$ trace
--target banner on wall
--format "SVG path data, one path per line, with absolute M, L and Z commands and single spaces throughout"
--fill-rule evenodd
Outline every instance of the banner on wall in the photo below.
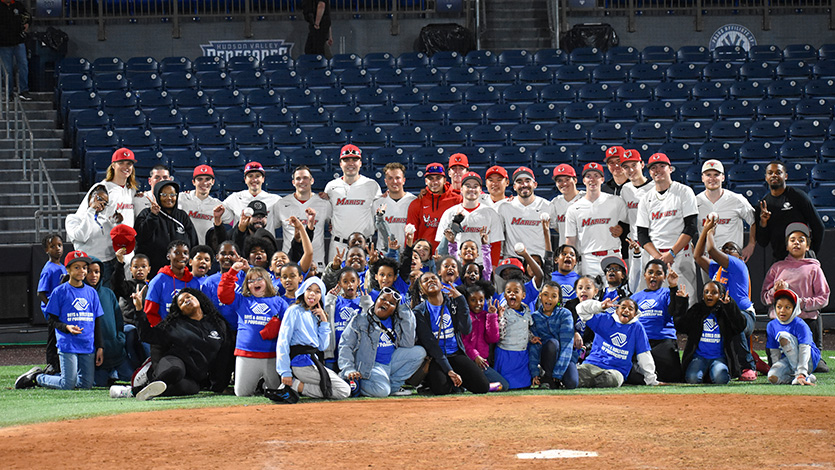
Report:
M 242 56 L 251 56 L 259 60 L 272 55 L 289 55 L 295 43 L 287 42 L 282 39 L 276 39 L 272 40 L 241 40 L 219 41 L 209 41 L 209 44 L 200 45 L 204 56 L 218 56 L 227 61 L 230 57 Z
M 757 45 L 756 39 L 753 33 L 746 27 L 738 24 L 727 24 L 716 30 L 711 37 L 709 44 L 709 50 L 712 51 L 719 46 L 738 46 L 746 51 L 750 50 L 751 46 Z

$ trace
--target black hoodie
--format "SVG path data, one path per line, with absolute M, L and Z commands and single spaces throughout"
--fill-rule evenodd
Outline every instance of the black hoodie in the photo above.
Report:
M 162 208 L 158 214 L 154 214 L 150 208 L 144 209 L 136 218 L 134 226 L 137 233 L 136 240 L 136 252 L 147 255 L 150 260 L 151 275 L 155 275 L 160 268 L 169 264 L 166 258 L 168 244 L 174 240 L 183 240 L 191 247 L 198 245 L 198 237 L 191 221 L 187 213 L 177 207 L 177 200 L 171 210 Z M 174 186 L 179 197 L 179 185 L 173 181 L 161 181 L 154 186 L 154 196 L 159 203 L 160 199 L 159 194 L 166 186 Z

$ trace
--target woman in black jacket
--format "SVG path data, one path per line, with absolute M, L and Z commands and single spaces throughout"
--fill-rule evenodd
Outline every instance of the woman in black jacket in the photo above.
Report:
M 155 276 L 159 269 L 168 264 L 166 257 L 168 244 L 174 240 L 184 240 L 190 248 L 196 246 L 198 242 L 196 231 L 187 213 L 178 208 L 179 185 L 173 181 L 159 181 L 154 188 L 155 201 L 151 201 L 151 207 L 143 210 L 136 218 L 134 225 L 136 232 L 136 252 L 147 255 L 150 259 L 151 277 Z
M 178 293 L 171 305 L 169 314 L 156 327 L 151 327 L 141 306 L 145 288 L 133 296 L 137 309 L 137 326 L 141 340 L 159 347 L 159 357 L 152 357 L 152 366 L 145 384 L 140 384 L 143 378 L 134 377 L 134 387 L 111 388 L 111 398 L 134 396 L 140 400 L 146 400 L 159 396 L 181 396 L 197 394 L 201 389 L 208 389 L 217 393 L 223 392 L 229 383 L 234 364 L 230 359 L 234 347 L 233 336 L 226 321 L 217 310 L 207 296 L 195 289 L 185 288 Z

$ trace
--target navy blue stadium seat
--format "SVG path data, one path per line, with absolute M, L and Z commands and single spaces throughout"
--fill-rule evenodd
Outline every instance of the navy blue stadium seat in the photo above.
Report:
M 703 122 L 695 121 L 689 122 L 677 122 L 672 125 L 670 129 L 670 142 L 677 143 L 688 143 L 692 145 L 700 145 L 706 141 L 709 125 Z
M 411 167 L 415 170 L 424 170 L 427 165 L 431 163 L 440 162 L 445 164 L 449 159 L 445 155 L 444 149 L 433 147 L 427 147 L 425 148 L 415 150 L 411 155 Z M 421 174 L 420 183 L 423 183 L 422 172 Z
M 587 163 L 592 162 L 601 163 L 605 155 L 606 145 L 591 144 L 587 144 L 576 148 L 575 151 L 576 170 L 581 170 Z
M 738 146 L 728 142 L 716 141 L 712 141 L 706 143 L 699 147 L 698 152 L 698 161 L 702 163 L 708 160 L 715 159 L 727 164 L 736 162 L 738 157 Z M 701 167 L 697 165 L 693 167 L 701 173 Z
M 409 82 L 413 87 L 417 87 L 424 91 L 428 91 L 433 88 L 441 85 L 443 81 L 443 73 L 435 67 L 423 68 L 414 69 L 409 75 Z
M 655 100 L 662 101 L 666 101 L 680 104 L 690 99 L 690 90 L 693 85 L 682 82 L 665 82 L 655 86 L 654 93 Z
M 347 106 L 351 106 L 353 103 L 353 96 L 346 88 L 326 88 L 318 91 L 316 98 L 320 106 L 323 106 L 327 108 L 337 108 Z
M 808 61 L 812 62 L 817 61 L 818 57 L 817 53 L 817 49 L 809 44 L 789 44 L 783 48 L 783 61 L 800 60 Z
M 424 104 L 426 100 L 425 93 L 416 87 L 402 87 L 391 91 L 389 98 L 392 105 L 397 105 L 406 110 L 418 105 Z
M 508 144 L 508 132 L 502 125 L 484 124 L 472 128 L 468 134 L 470 145 L 488 147 L 493 148 L 503 146 Z
M 143 93 L 151 91 L 158 91 L 163 89 L 163 82 L 159 73 L 155 72 L 149 72 L 143 73 L 132 74 L 128 76 L 128 85 L 131 91 L 138 93 Z
M 288 55 L 271 55 L 261 59 L 261 67 L 265 72 L 279 70 L 288 70 L 294 67 L 295 62 Z
M 330 178 L 324 180 L 320 179 L 330 170 L 330 163 L 326 152 L 319 148 L 303 148 L 292 151 L 289 155 L 288 161 L 291 167 L 295 167 L 299 165 L 305 164 L 318 174 L 313 178 L 318 180 L 319 184 L 327 184 Z
M 618 122 L 630 125 L 636 123 L 639 119 L 639 108 L 638 104 L 631 102 L 626 102 L 616 101 L 604 105 L 601 111 L 601 118 L 603 122 Z
M 260 126 L 271 132 L 273 132 L 278 129 L 287 127 L 293 125 L 294 115 L 289 109 L 277 106 L 260 109 L 258 112 L 258 121 Z M 256 108 L 249 108 L 254 110 Z
M 574 165 L 574 157 L 572 149 L 565 146 L 550 145 L 546 146 L 540 147 L 535 151 L 533 159 L 539 167 L 546 166 L 551 167 L 561 164 L 565 164 Z
M 357 127 L 368 125 L 368 114 L 359 107 L 344 106 L 335 109 L 332 114 L 332 122 L 334 126 L 339 127 L 350 133 Z
M 778 154 L 779 158 L 785 162 L 817 163 L 818 160 L 817 145 L 810 141 L 791 140 L 782 144 L 779 149 Z
M 638 64 L 641 60 L 640 51 L 630 46 L 616 46 L 608 49 L 605 53 L 605 62 L 608 64 Z
M 810 180 L 811 170 L 817 163 L 802 162 L 802 161 L 785 160 L 784 162 L 789 179 L 794 184 L 805 185 L 808 189 Z
M 232 87 L 232 80 L 230 75 L 225 72 L 213 71 L 208 71 L 206 72 L 197 72 L 196 74 L 199 88 L 203 90 L 217 90 Z
M 316 105 L 316 96 L 311 89 L 300 88 L 298 89 L 293 89 L 287 90 L 282 93 L 283 97 L 283 105 L 292 110 L 314 106 Z
M 805 119 L 793 121 L 789 127 L 788 138 L 790 140 L 810 141 L 819 145 L 827 138 L 827 131 L 830 124 L 829 120 Z
M 706 64 L 712 61 L 711 53 L 705 46 L 681 46 L 676 54 L 676 61 L 680 63 Z
M 778 64 L 775 69 L 775 72 L 778 79 L 787 80 L 807 80 L 811 78 L 812 74 L 812 67 L 809 63 L 802 60 L 787 60 Z
M 463 103 L 463 94 L 462 90 L 454 86 L 437 86 L 432 88 L 427 92 L 426 99 L 428 104 L 450 105 Z
M 390 132 L 393 129 L 405 125 L 406 121 L 406 112 L 398 106 L 387 106 L 374 107 L 369 113 L 369 121 L 372 125 L 379 126 Z
M 757 106 L 757 114 L 760 119 L 777 120 L 782 119 L 786 120 L 793 119 L 794 115 L 794 107 L 793 103 L 785 99 L 779 98 L 769 98 L 761 101 Z
M 729 62 L 739 64 L 745 63 L 748 59 L 746 50 L 742 46 L 736 45 L 728 45 L 724 46 L 716 46 L 712 52 L 712 60 L 715 62 Z
M 668 138 L 669 124 L 658 121 L 654 121 L 652 122 L 641 122 L 634 125 L 630 130 L 630 142 L 637 143 L 644 143 L 656 145 L 661 145 L 666 142 Z
M 516 68 L 520 68 L 533 63 L 536 56 L 531 54 L 525 50 L 505 50 L 498 54 L 498 64 L 502 66 L 507 66 Z M 545 65 L 554 65 L 552 64 L 542 64 Z
M 258 124 L 258 113 L 250 108 L 246 107 L 233 107 L 222 111 L 221 114 L 222 124 L 227 130 L 234 131 L 238 129 L 244 129 L 256 127 Z
M 810 174 L 811 182 L 814 187 L 824 185 L 832 187 L 835 183 L 835 163 L 829 161 L 816 164 L 812 168 Z
M 727 83 L 731 83 L 738 80 L 739 66 L 730 62 L 717 62 L 715 63 L 707 64 L 702 70 L 701 75 L 703 81 L 714 81 Z
M 517 82 L 517 74 L 515 70 L 508 66 L 499 65 L 486 68 L 481 74 L 482 85 L 492 85 L 497 88 L 505 87 Z
M 408 168 L 410 164 L 409 159 L 409 153 L 400 148 L 384 147 L 375 150 L 371 153 L 367 163 L 371 170 L 381 172 L 385 165 L 392 162 L 399 162 Z M 364 167 L 367 165 L 364 162 Z
M 196 150 L 196 144 L 194 134 L 187 130 L 171 129 L 158 132 L 158 143 L 160 150 L 164 153 L 174 150 L 187 150 L 192 151 Z
M 539 146 L 547 144 L 548 138 L 548 133 L 546 127 L 540 124 L 520 124 L 513 127 L 510 132 L 509 136 L 511 145 Z
M 144 129 L 136 129 L 132 130 L 127 130 L 119 132 L 120 144 L 122 146 L 136 151 L 139 150 L 149 150 L 156 151 L 158 146 L 158 139 L 155 133 L 150 130 Z M 139 161 L 137 156 L 137 162 Z
M 650 86 L 655 86 L 664 81 L 665 72 L 668 66 L 666 64 L 650 63 L 642 63 L 631 67 L 628 72 L 628 77 L 630 81 L 638 83 L 644 83 Z
M 677 104 L 669 101 L 651 101 L 641 105 L 640 112 L 640 117 L 642 121 L 648 121 L 673 122 L 677 119 Z
M 569 63 L 590 66 L 595 66 L 604 62 L 605 58 L 602 52 L 598 49 L 594 47 L 577 47 L 570 52 L 569 57 Z
M 543 103 L 568 104 L 576 101 L 577 97 L 575 88 L 569 84 L 554 84 L 544 87 L 540 92 L 540 99 Z
M 618 145 L 623 145 L 628 139 L 627 128 L 622 123 L 616 122 L 614 123 L 598 123 L 591 128 L 589 134 L 589 139 L 591 143 L 600 144 L 611 146 Z
M 407 118 L 410 125 L 415 126 L 419 126 L 425 129 L 430 129 L 443 124 L 444 120 L 444 113 L 438 105 L 425 104 L 410 108 L 407 114 Z
M 99 57 L 92 62 L 91 71 L 95 74 L 111 72 L 124 72 L 125 68 L 124 62 L 117 57 Z
M 729 181 L 735 184 L 746 183 L 758 183 L 763 184 L 765 175 L 765 163 L 742 163 L 734 165 L 727 170 L 727 176 Z
M 461 67 L 464 63 L 464 59 L 462 55 L 454 51 L 438 51 L 430 57 L 430 66 L 436 68 L 445 70 L 454 67 Z
M 265 71 L 267 78 L 269 87 L 276 90 L 289 90 L 298 88 L 302 86 L 302 77 L 297 71 L 286 69 L 277 69 L 279 70 Z
M 287 170 L 288 160 L 288 155 L 282 153 L 278 150 L 274 149 L 268 149 L 252 150 L 248 149 L 243 152 L 238 152 L 244 156 L 245 161 L 257 161 L 262 163 L 268 170 L 275 169 L 283 172 Z M 285 174 L 284 178 L 289 178 L 292 176 Z M 278 172 L 268 172 L 268 177 L 270 173 L 276 174 Z M 274 179 L 270 179 L 269 181 L 274 181 Z
M 534 152 L 530 146 L 520 146 L 512 145 L 496 148 L 493 154 L 495 165 L 506 167 L 508 169 L 523 166 L 532 167 L 532 159 Z
M 382 127 L 371 125 L 369 126 L 361 126 L 352 130 L 350 139 L 352 144 L 359 146 L 360 148 L 369 147 L 376 148 L 386 146 L 388 143 L 388 134 Z
M 758 104 L 761 100 L 765 98 L 767 91 L 767 86 L 757 81 L 740 81 L 731 85 L 729 89 L 729 97 L 733 100 L 746 100 L 750 102 L 754 105 Z
M 218 128 L 220 125 L 220 118 L 213 108 L 195 108 L 184 111 L 186 128 L 190 129 L 192 132 L 198 129 Z
M 226 149 L 211 149 L 207 150 L 201 148 L 201 152 L 206 158 L 209 165 L 213 167 L 213 169 L 241 169 L 245 164 L 244 158 L 240 152 L 236 150 Z M 199 143 L 199 136 L 198 138 L 198 145 Z M 265 165 L 267 163 L 261 163 Z
M 622 84 L 627 81 L 628 73 L 628 68 L 619 63 L 614 64 L 602 64 L 596 67 L 592 72 L 592 81 L 595 83 L 606 83 L 614 85 Z
M 349 54 L 335 54 L 329 61 L 329 68 L 333 71 L 344 71 L 354 69 L 362 69 L 362 59 L 357 54 L 351 53 Z
M 227 61 L 227 69 L 229 72 L 249 70 L 254 70 L 258 69 L 260 65 L 259 61 L 256 57 L 249 55 L 251 56 L 236 56 L 230 57 Z
M 305 54 L 301 54 L 295 61 L 295 69 L 303 74 L 312 70 L 320 70 L 327 69 L 328 65 L 327 59 L 323 55 Z
M 272 135 L 273 149 L 279 150 L 282 154 L 289 154 L 298 148 L 309 147 L 309 136 L 302 129 L 286 126 L 282 126 L 279 128 L 269 129 L 261 127 Z
M 450 125 L 462 126 L 464 128 L 470 128 L 480 124 L 484 123 L 484 111 L 474 104 L 467 104 L 465 105 L 456 105 L 449 108 L 446 113 L 446 123 Z
M 665 72 L 665 77 L 668 82 L 678 82 L 688 84 L 691 86 L 700 80 L 702 67 L 692 62 L 690 63 L 678 63 L 670 65 Z
M 581 123 L 559 123 L 549 129 L 548 134 L 549 142 L 553 145 L 559 145 L 571 148 L 575 148 L 581 145 L 588 143 L 588 135 L 587 131 Z
M 448 70 L 444 73 L 444 83 L 448 86 L 455 86 L 459 88 L 465 89 L 470 86 L 478 85 L 481 79 L 480 74 L 474 67 L 456 67 Z
M 464 99 L 467 104 L 486 105 L 498 104 L 501 100 L 501 89 L 490 85 L 478 85 L 467 89 L 464 93 Z
M 234 130 L 233 136 L 235 147 L 243 153 L 249 150 L 258 150 L 272 147 L 272 140 L 269 133 L 262 128 L 248 127 L 250 128 L 242 128 Z
M 568 62 L 568 54 L 559 49 L 542 49 L 533 54 L 533 62 L 538 65 L 544 65 L 552 67 L 562 65 Z
M 673 165 L 683 165 L 692 163 L 696 161 L 698 157 L 698 149 L 701 144 L 694 145 L 686 142 L 671 142 L 662 145 L 658 148 L 658 152 L 667 155 Z
M 831 208 L 835 207 L 835 188 L 828 186 L 823 186 L 812 189 L 809 193 L 809 197 L 814 205 L 817 207 L 826 208 Z
M 537 89 L 533 85 L 527 84 L 520 84 L 507 87 L 502 91 L 502 101 L 507 104 L 514 104 L 527 105 L 535 103 L 539 101 L 539 94 Z
M 694 85 L 691 91 L 692 100 L 697 100 L 708 101 L 716 104 L 720 104 L 728 99 L 728 88 L 727 84 L 719 81 L 711 81 L 707 82 L 701 82 Z
M 524 111 L 525 122 L 533 124 L 552 125 L 558 123 L 561 118 L 561 112 L 558 106 L 551 102 L 545 102 L 541 103 L 537 103 L 527 106 Z
M 742 65 L 739 70 L 739 75 L 742 80 L 749 80 L 770 81 L 776 79 L 775 66 L 773 63 L 762 61 L 757 62 L 750 62 Z
M 406 125 L 391 129 L 390 136 L 390 145 L 393 147 L 409 150 L 419 148 L 428 145 L 429 139 L 429 135 L 426 130 L 425 130 L 419 126 L 404 126 Z
M 835 58 L 827 60 L 822 60 L 814 65 L 812 70 L 812 74 L 815 79 L 831 79 L 835 78 Z
M 219 90 L 211 94 L 210 99 L 212 108 L 221 111 L 234 107 L 243 107 L 246 101 L 245 96 L 240 90 L 230 90 L 227 89 L 223 90 Z
M 339 150 L 349 142 L 349 133 L 340 128 L 333 126 L 322 126 L 316 128 L 309 132 L 310 138 L 310 144 L 312 149 L 319 150 L 324 154 L 328 156 L 333 155 L 338 155 Z
M 309 89 L 314 90 L 337 87 L 338 79 L 338 75 L 327 69 L 321 70 L 313 70 L 309 71 L 304 75 L 303 80 L 304 86 Z
M 727 142 L 737 144 L 743 144 L 747 139 L 747 131 L 748 123 L 740 121 L 733 121 L 725 120 L 716 122 L 709 128 L 709 137 L 712 142 Z
M 521 107 L 514 104 L 496 104 L 488 107 L 485 111 L 485 119 L 487 124 L 493 124 L 514 125 L 523 123 L 523 110 Z
M 804 93 L 806 97 L 811 98 L 835 99 L 835 79 L 816 79 L 806 82 L 804 89 Z
M 87 59 L 80 57 L 65 57 L 59 61 L 56 65 L 55 73 L 59 78 L 64 75 L 75 74 L 81 75 L 82 74 L 91 74 L 91 64 Z
M 192 72 L 171 72 L 162 74 L 163 88 L 169 92 L 176 92 L 188 89 L 197 89 L 197 78 Z
M 123 73 L 117 73 L 100 73 L 94 76 L 94 89 L 101 94 L 111 91 L 119 91 L 123 92 L 128 91 L 128 83 L 127 79 Z
M 554 74 L 555 83 L 561 83 L 576 84 L 589 83 L 591 80 L 591 68 L 580 64 L 569 64 L 559 67 Z
M 466 54 L 464 60 L 466 65 L 480 70 L 490 66 L 496 65 L 498 62 L 498 57 L 489 50 L 472 50 Z
M 835 44 L 831 43 L 822 44 L 818 51 L 818 57 L 820 61 L 829 60 L 835 58 Z
M 600 118 L 599 108 L 593 103 L 578 102 L 567 104 L 563 110 L 563 116 L 565 121 L 571 122 L 591 124 L 598 122 Z
M 330 123 L 330 114 L 324 107 L 309 107 L 296 110 L 294 119 L 296 126 L 309 133 L 315 129 L 322 127 L 327 127 Z
M 138 130 L 147 128 L 147 118 L 146 113 L 140 110 L 127 108 L 119 111 L 113 114 L 111 121 L 112 128 L 119 133 L 126 130 Z
M 208 150 L 221 150 L 226 149 L 231 151 L 233 144 L 232 138 L 231 137 L 226 129 L 211 128 L 207 128 L 193 131 L 198 150 L 204 152 Z
M 767 85 L 767 96 L 770 98 L 780 98 L 790 100 L 795 102 L 801 98 L 803 93 L 803 87 L 801 82 L 794 80 L 778 80 Z
M 605 83 L 590 83 L 581 86 L 578 91 L 578 101 L 600 104 L 607 103 L 615 100 L 615 95 L 616 87 Z
M 820 216 L 825 228 L 835 228 L 835 209 L 831 208 L 818 208 L 818 212 Z
M 623 83 L 616 87 L 615 96 L 618 101 L 626 101 L 638 104 L 647 102 L 652 99 L 652 89 L 644 83 Z
M 753 123 L 749 130 L 749 140 L 767 141 L 776 144 L 780 144 L 786 140 L 789 125 L 789 121 L 772 120 L 774 121 L 761 121 Z
M 184 113 L 179 112 L 177 109 L 169 109 L 159 108 L 148 113 L 148 125 L 153 131 L 171 129 L 182 129 L 185 127 L 184 120 Z
M 717 115 L 716 106 L 712 101 L 691 100 L 682 104 L 679 108 L 679 121 L 697 121 L 709 126 L 712 122 L 716 120 Z
M 386 68 L 395 68 L 396 59 L 389 53 L 385 52 L 379 52 L 377 53 L 368 53 L 363 57 L 362 62 L 363 67 L 369 70 L 376 70 Z
M 410 69 L 403 68 L 381 69 L 373 72 L 373 77 L 375 86 L 387 90 L 396 90 L 407 85 L 410 79 L 410 74 L 415 74 L 416 82 L 413 86 L 417 86 L 425 90 L 432 86 L 439 84 L 441 80 L 437 69 L 419 67 Z
M 779 147 L 766 140 L 744 142 L 739 148 L 739 160 L 743 163 L 755 163 L 764 164 L 777 159 Z M 762 172 L 760 182 L 764 177 L 764 172 Z
M 751 45 L 748 51 L 748 57 L 749 61 L 765 61 L 773 63 L 779 63 L 782 59 L 782 50 L 778 47 L 774 45 L 758 45 Z
M 210 104 L 208 94 L 201 90 L 187 89 L 179 92 L 174 96 L 174 104 L 177 109 L 184 111 L 188 109 L 199 108 L 207 108 Z
M 258 70 L 239 70 L 231 72 L 232 83 L 235 90 L 243 91 L 248 93 L 254 90 L 266 88 L 268 83 L 267 76 L 262 72 Z
M 119 110 L 128 108 L 133 109 L 138 108 L 138 100 L 136 95 L 130 92 L 114 91 L 105 95 L 102 104 L 102 109 L 109 114 L 113 114 Z
M 756 116 L 756 108 L 751 101 L 745 100 L 746 99 L 740 100 L 732 99 L 720 104 L 718 108 L 718 118 L 725 120 L 748 121 L 753 121 Z
M 552 69 L 543 65 L 531 65 L 520 68 L 518 74 L 518 79 L 521 84 L 535 84 L 544 86 L 554 82 L 554 74 Z

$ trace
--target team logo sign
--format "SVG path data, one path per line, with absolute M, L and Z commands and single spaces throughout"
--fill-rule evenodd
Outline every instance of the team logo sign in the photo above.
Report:
M 82 311 L 87 309 L 89 305 L 89 304 L 87 300 L 83 298 L 76 298 L 72 303 L 73 308 L 78 311 Z
M 748 51 L 753 46 L 758 44 L 753 33 L 747 28 L 741 25 L 735 24 L 729 24 L 721 27 L 715 31 L 711 37 L 709 44 L 709 48 L 712 52 L 716 47 L 723 46 L 739 46 Z
M 225 60 L 238 56 L 251 56 L 259 60 L 272 55 L 289 55 L 294 44 L 281 39 L 274 40 L 243 40 L 221 41 L 209 41 L 209 44 L 200 45 L 204 56 L 218 56 Z
M 610 336 L 610 338 L 613 344 L 618 347 L 622 347 L 626 344 L 627 340 L 626 334 L 622 333 L 615 333 Z

